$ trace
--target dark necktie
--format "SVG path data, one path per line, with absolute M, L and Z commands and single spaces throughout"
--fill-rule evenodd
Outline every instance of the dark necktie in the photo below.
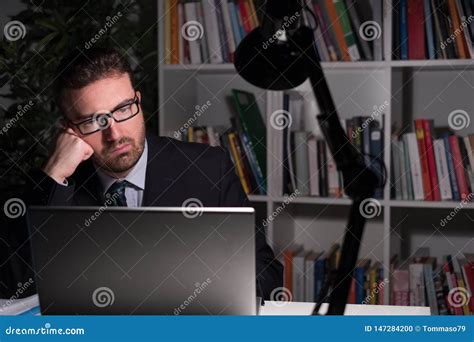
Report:
M 125 193 L 125 189 L 127 186 L 127 181 L 117 181 L 111 185 L 107 191 L 105 197 L 105 204 L 111 206 L 115 206 L 126 207 L 127 203 Z

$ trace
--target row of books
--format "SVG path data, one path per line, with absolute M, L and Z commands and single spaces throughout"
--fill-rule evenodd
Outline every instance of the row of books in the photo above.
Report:
M 342 174 L 338 171 L 332 155 L 321 133 L 318 129 L 319 124 L 315 122 L 309 122 L 306 117 L 308 113 L 305 109 L 304 97 L 296 92 L 288 92 L 283 94 L 281 107 L 282 111 L 276 112 L 279 118 L 271 117 L 270 121 L 276 128 L 279 120 L 286 124 L 277 129 L 271 131 L 271 141 L 275 148 L 272 153 L 276 160 L 271 179 L 281 186 L 276 195 L 290 194 L 298 190 L 300 196 L 339 197 L 344 197 Z M 346 131 L 351 143 L 363 153 L 367 166 L 373 170 L 380 181 L 374 197 L 383 198 L 383 180 L 384 176 L 383 161 L 383 126 L 374 116 L 357 116 L 350 119 L 342 120 L 341 124 Z M 384 114 L 377 111 L 376 115 L 383 121 Z M 309 132 L 304 129 L 308 127 L 314 127 L 313 131 Z
M 465 254 L 458 258 L 448 255 L 444 256 L 442 261 L 439 265 L 436 258 L 429 256 L 425 251 L 406 262 L 400 264 L 396 256 L 391 260 L 391 276 L 390 280 L 392 284 L 391 303 L 395 305 L 410 306 L 430 306 L 432 315 L 474 315 L 474 299 L 472 295 L 474 288 L 474 254 Z M 426 247 L 421 250 L 428 250 Z
M 336 270 L 340 259 L 341 249 L 339 244 L 334 243 L 329 250 L 322 252 L 306 251 L 299 245 L 293 246 L 285 250 L 283 254 L 284 272 L 284 286 L 291 295 L 292 300 L 298 302 L 316 302 L 321 299 L 320 295 L 329 274 Z M 384 304 L 384 289 L 387 284 L 388 280 L 384 278 L 384 270 L 382 265 L 379 261 L 372 263 L 370 259 L 360 259 L 357 264 L 354 273 L 348 300 L 348 304 Z
M 371 60 L 379 61 L 383 60 L 383 39 L 382 35 L 383 19 L 383 1 L 361 0 L 306 0 L 306 4 L 314 13 L 318 21 L 319 25 L 312 22 L 312 17 L 305 13 L 304 19 L 308 26 L 315 27 L 314 34 L 315 41 L 319 56 L 322 61 L 348 61 Z
M 474 15 L 474 3 L 469 0 L 400 0 L 392 2 L 394 6 L 393 27 L 393 36 L 394 42 L 393 55 L 395 59 L 405 60 L 428 59 L 463 59 L 474 58 Z
M 183 141 L 209 144 L 212 146 L 220 146 L 226 149 L 233 163 L 244 190 L 247 195 L 251 194 L 264 195 L 267 193 L 266 176 L 266 128 L 254 94 L 242 90 L 232 89 L 229 104 L 229 109 L 232 113 L 231 118 L 230 127 L 218 126 L 192 126 L 181 129 L 177 132 L 173 132 L 172 136 Z
M 233 55 L 236 48 L 244 36 L 261 24 L 257 13 L 255 1 L 251 0 L 205 0 L 201 1 L 173 0 L 165 0 L 163 9 L 165 14 L 164 21 L 165 64 L 194 64 L 209 63 L 216 64 L 233 62 Z
M 164 30 L 165 64 L 171 64 L 232 63 L 235 50 L 242 38 L 259 25 L 261 21 L 257 5 L 253 0 L 206 0 L 202 1 L 166 0 L 163 5 L 164 21 Z M 352 0 L 306 0 L 306 4 L 315 15 L 319 24 L 316 24 L 314 19 L 307 11 L 297 12 L 287 20 L 287 25 L 291 25 L 299 19 L 309 26 L 317 28 L 314 31 L 317 50 L 322 61 L 339 61 L 382 60 L 383 51 L 382 40 L 382 2 L 369 0 L 356 1 Z
M 392 142 L 392 163 L 393 167 L 392 178 L 392 194 L 396 199 L 413 200 L 439 201 L 443 200 L 468 201 L 472 199 L 470 194 L 474 191 L 474 136 L 461 137 L 451 134 L 449 130 L 443 128 L 435 129 L 432 120 L 418 119 L 415 123 L 416 132 L 404 134 L 400 136 L 394 135 Z

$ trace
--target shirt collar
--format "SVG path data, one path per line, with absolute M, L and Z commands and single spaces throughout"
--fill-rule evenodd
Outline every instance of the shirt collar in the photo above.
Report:
M 138 161 L 133 168 L 129 174 L 123 179 L 119 179 L 112 177 L 104 172 L 100 168 L 96 168 L 98 176 L 103 188 L 103 194 L 105 194 L 109 187 L 118 180 L 125 180 L 140 190 L 144 190 L 145 186 L 146 171 L 148 151 L 146 138 L 145 140 L 144 149 Z

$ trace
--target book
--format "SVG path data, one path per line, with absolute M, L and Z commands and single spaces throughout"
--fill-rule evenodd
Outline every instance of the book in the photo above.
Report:
M 424 20 L 423 0 L 409 0 L 407 4 L 408 28 L 408 33 L 409 37 L 408 44 L 408 55 L 410 60 L 421 59 L 426 59 L 425 44 L 425 37 Z
M 236 89 L 232 89 L 232 96 L 234 100 L 235 106 L 239 115 L 243 130 L 244 130 L 252 145 L 258 165 L 263 175 L 267 175 L 266 160 L 266 155 L 267 151 L 266 144 L 266 130 L 264 122 L 254 94 L 246 91 Z M 265 190 L 266 188 L 266 182 L 265 184 Z

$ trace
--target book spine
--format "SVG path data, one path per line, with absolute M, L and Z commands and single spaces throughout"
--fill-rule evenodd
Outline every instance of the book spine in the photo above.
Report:
M 452 191 L 450 182 L 449 178 L 449 174 L 446 156 L 444 141 L 443 139 L 438 139 L 433 142 L 433 146 L 435 153 L 435 157 L 438 177 L 439 181 L 439 185 L 441 200 L 452 200 Z
M 337 44 L 339 45 L 340 50 L 342 53 L 342 61 L 352 61 L 350 56 L 348 47 L 345 40 L 344 33 L 343 29 L 339 20 L 337 10 L 335 6 L 334 0 L 325 0 L 326 8 L 328 15 L 330 19 L 330 23 L 332 24 L 333 31 L 337 40 Z
M 424 131 L 426 150 L 426 154 L 428 162 L 429 172 L 431 182 L 432 192 L 432 196 L 433 200 L 437 201 L 441 201 L 441 196 L 440 192 L 435 159 L 433 147 L 432 128 L 432 121 L 428 120 L 423 120 L 422 122 Z
M 435 44 L 433 28 L 433 24 L 431 6 L 431 0 L 424 0 L 424 7 L 425 27 L 427 44 L 427 48 L 428 54 L 429 59 L 436 59 L 435 55 L 436 51 L 435 48 Z
M 218 23 L 216 13 L 216 4 L 214 0 L 208 0 L 202 2 L 202 6 L 204 19 L 206 36 L 207 38 L 208 50 L 210 57 L 210 63 L 216 64 L 223 63 L 223 57 L 220 42 Z
M 400 35 L 401 47 L 400 52 L 401 56 L 401 60 L 408 60 L 408 26 L 407 5 L 407 1 L 409 0 L 400 0 Z
M 171 64 L 180 64 L 179 56 L 180 52 L 179 51 L 179 40 L 180 34 L 179 30 L 178 7 L 178 0 L 171 0 L 170 7 L 171 21 L 170 25 L 171 29 L 170 34 L 171 32 Z
M 229 11 L 229 5 L 227 1 L 228 0 L 219 0 L 220 2 L 222 14 L 223 23 L 224 23 L 226 41 L 227 43 L 229 56 L 228 57 L 229 60 L 232 64 L 234 61 L 234 54 L 236 47 L 233 32 L 231 19 Z
M 424 19 L 423 0 L 409 0 L 407 5 L 408 25 L 408 33 L 409 37 L 408 42 L 408 52 L 410 60 L 421 59 L 425 59 L 425 33 L 423 25 Z
M 326 23 L 324 19 L 322 11 L 321 6 L 320 4 L 314 4 L 314 10 L 318 20 L 323 38 L 328 51 L 330 61 L 337 61 L 338 59 L 337 55 L 336 50 L 331 40 Z
M 352 31 L 351 24 L 347 13 L 347 9 L 343 0 L 334 0 L 334 6 L 335 6 L 344 36 L 345 41 L 348 49 L 348 52 L 352 61 L 359 61 L 361 58 L 356 42 L 355 37 Z
M 421 166 L 419 149 L 418 148 L 417 138 L 415 133 L 408 133 L 405 135 L 407 138 L 407 143 L 405 147 L 408 151 L 411 171 L 411 178 L 413 185 L 413 194 L 415 200 L 421 200 L 425 199 L 425 195 L 423 185 L 423 180 Z
M 453 159 L 449 137 L 450 136 L 445 136 L 443 140 L 444 140 L 444 142 L 446 153 L 449 177 L 452 190 L 453 198 L 453 200 L 459 201 L 460 200 L 460 196 L 459 189 L 457 183 L 456 176 Z
M 431 182 L 428 162 L 427 151 L 425 141 L 425 134 L 423 126 L 423 122 L 420 118 L 420 120 L 415 120 L 415 124 L 416 134 L 418 144 L 419 156 L 421 164 L 422 175 L 424 194 L 424 199 L 427 201 L 432 201 L 433 199 L 432 185 Z
M 319 196 L 319 179 L 318 164 L 317 157 L 318 159 L 317 146 L 317 142 L 314 136 L 308 140 L 308 149 L 309 171 L 310 180 L 309 178 L 310 184 L 310 195 L 315 196 Z
M 381 0 L 374 0 L 370 3 L 372 3 L 373 17 L 373 19 L 382 30 L 383 26 L 383 1 Z M 377 61 L 382 61 L 383 59 L 383 34 L 380 34 L 380 36 L 373 40 L 374 60 Z
M 449 11 L 449 15 L 452 21 L 452 32 L 455 38 L 456 47 L 458 52 L 458 58 L 464 59 L 468 58 L 467 52 L 465 46 L 464 38 L 463 34 L 454 34 L 454 32 L 462 27 L 461 22 L 457 8 L 456 0 L 447 0 L 448 7 Z
M 451 150 L 454 169 L 458 186 L 460 199 L 462 200 L 466 199 L 469 195 L 467 180 L 465 175 L 465 171 L 463 165 L 463 161 L 461 155 L 459 144 L 457 136 L 450 136 L 449 141 Z

